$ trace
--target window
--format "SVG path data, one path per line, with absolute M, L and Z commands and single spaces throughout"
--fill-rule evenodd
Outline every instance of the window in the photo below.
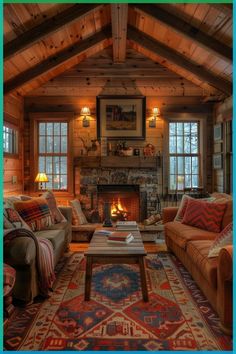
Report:
M 169 122 L 169 187 L 170 191 L 182 191 L 186 189 L 196 188 L 199 187 L 200 158 L 199 153 L 199 122 Z
M 68 122 L 55 122 L 38 122 L 38 171 L 46 173 L 49 181 L 50 182 L 44 183 L 44 188 L 56 190 L 68 190 L 68 167 L 67 169 L 68 161 Z
M 18 131 L 5 125 L 3 127 L 3 149 L 4 153 L 14 154 L 18 154 Z

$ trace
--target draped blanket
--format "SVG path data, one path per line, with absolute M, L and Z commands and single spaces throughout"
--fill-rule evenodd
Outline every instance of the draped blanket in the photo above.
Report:
M 19 228 L 13 229 L 4 230 L 4 246 L 5 246 L 14 239 L 20 237 L 29 237 L 34 241 L 36 249 L 36 265 L 38 273 L 38 282 L 40 296 L 41 295 L 45 297 L 48 297 L 52 288 L 53 283 L 55 279 L 54 268 L 53 252 L 53 248 L 51 242 L 43 237 L 39 239 L 35 236 L 33 232 L 25 228 Z

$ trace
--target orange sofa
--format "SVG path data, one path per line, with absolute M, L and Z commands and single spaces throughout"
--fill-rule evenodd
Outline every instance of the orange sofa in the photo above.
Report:
M 222 249 L 218 257 L 209 258 L 207 257 L 210 247 L 218 233 L 211 232 L 187 225 L 177 221 L 173 221 L 178 210 L 178 207 L 168 207 L 163 209 L 163 219 L 166 245 L 169 250 L 174 253 L 187 269 L 190 273 L 211 304 L 218 314 L 220 319 L 222 330 L 228 334 L 232 334 L 232 277 L 232 256 L 233 246 L 227 246 Z M 222 222 L 224 228 L 232 219 L 232 201 L 231 197 L 225 195 L 227 206 Z M 222 198 L 222 194 L 212 194 L 217 198 Z

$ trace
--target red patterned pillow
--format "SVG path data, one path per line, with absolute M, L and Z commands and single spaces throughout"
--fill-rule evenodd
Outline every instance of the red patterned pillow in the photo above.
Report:
M 233 224 L 231 223 L 227 225 L 216 238 L 212 245 L 211 246 L 208 255 L 209 258 L 218 256 L 221 249 L 222 248 L 228 245 L 230 245 L 232 244 L 232 240 Z
M 15 208 L 18 212 L 22 218 L 30 227 L 33 231 L 39 231 L 44 229 L 52 225 L 52 216 L 48 205 L 46 199 L 40 197 L 38 198 L 34 198 L 30 199 L 32 200 L 15 202 L 14 205 Z
M 199 200 L 195 199 L 189 199 L 182 223 L 200 228 L 206 230 L 214 232 L 221 232 L 221 225 L 226 206 L 226 204 L 218 203 L 213 203 Z

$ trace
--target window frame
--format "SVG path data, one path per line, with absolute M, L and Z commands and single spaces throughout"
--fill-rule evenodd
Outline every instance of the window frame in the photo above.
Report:
M 162 185 L 163 195 L 171 194 L 175 194 L 177 192 L 169 189 L 169 122 L 180 122 L 178 121 L 186 122 L 190 122 L 199 121 L 199 155 L 200 159 L 199 164 L 199 190 L 206 189 L 207 191 L 208 182 L 208 178 L 207 176 L 209 172 L 208 164 L 207 164 L 209 157 L 207 156 L 208 146 L 207 134 L 209 133 L 207 124 L 212 118 L 212 114 L 204 112 L 205 113 L 187 112 L 179 113 L 175 113 L 169 112 L 164 118 L 164 123 L 163 146 L 163 162 L 162 181 Z M 179 191 L 180 194 L 184 192 Z
M 196 188 L 200 188 L 200 183 L 201 167 L 200 158 L 201 160 L 200 147 L 200 122 L 197 120 L 174 120 L 172 119 L 168 121 L 168 137 L 169 135 L 168 144 L 168 171 L 169 169 L 168 178 L 168 189 L 170 193 L 179 192 L 183 192 L 188 189 Z M 170 153 L 169 148 L 170 137 L 169 130 L 170 123 L 176 123 L 174 124 L 181 123 L 197 123 L 198 125 L 198 153 L 177 153 L 179 152 L 174 153 Z M 183 189 L 178 189 L 178 183 L 177 179 L 178 173 L 176 175 L 176 189 L 171 189 L 170 186 L 170 175 L 171 177 L 170 170 L 170 157 L 177 157 L 175 158 L 181 157 L 185 158 L 186 157 L 198 157 L 199 161 L 198 166 L 198 174 L 199 186 L 197 187 L 185 187 L 185 183 L 183 186 Z M 185 176 L 185 173 L 179 175 L 184 176 Z M 175 137 L 179 136 L 176 133 Z M 191 176 L 193 175 L 191 170 Z M 190 137 L 191 135 L 191 130 L 190 132 Z M 191 143 L 190 146 L 191 148 Z
M 4 157 L 15 158 L 19 158 L 19 148 L 20 150 L 19 138 L 20 136 L 19 127 L 13 124 L 8 122 L 9 121 L 4 121 L 3 124 L 3 133 L 1 134 L 4 134 L 4 127 L 6 127 L 13 130 L 17 134 L 15 144 L 17 148 L 17 151 L 15 152 L 7 152 L 3 150 L 3 153 Z M 3 138 L 4 140 L 4 137 Z
M 74 113 L 70 112 L 44 112 L 40 113 L 29 113 L 30 121 L 30 132 L 34 142 L 33 147 L 30 151 L 30 156 L 31 170 L 30 174 L 31 186 L 31 192 L 39 192 L 38 184 L 34 182 L 34 180 L 38 172 L 39 150 L 38 152 L 39 143 L 38 145 L 39 137 L 39 123 L 60 122 L 60 123 L 64 122 L 68 123 L 68 128 L 67 135 L 68 139 L 67 144 L 67 190 L 53 190 L 54 194 L 62 196 L 65 195 L 73 195 L 73 178 L 74 180 L 73 171 L 73 153 L 72 149 L 73 135 L 73 125 Z

